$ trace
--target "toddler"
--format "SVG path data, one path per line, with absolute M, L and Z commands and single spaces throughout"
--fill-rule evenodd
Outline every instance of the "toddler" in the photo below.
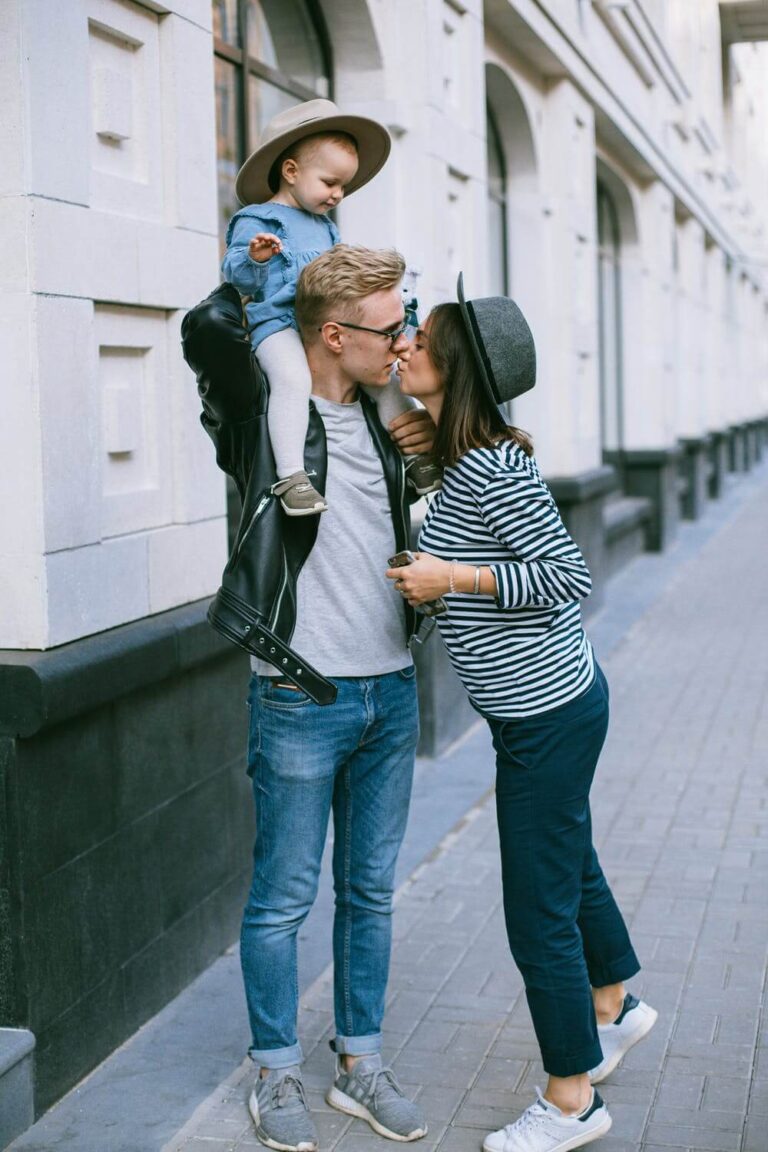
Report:
M 343 115 L 331 101 L 316 100 L 291 108 L 275 117 L 265 129 L 262 146 L 247 160 L 237 177 L 236 192 L 246 206 L 234 215 L 227 231 L 227 249 L 222 266 L 224 276 L 247 298 L 246 311 L 253 348 L 270 384 L 268 423 L 278 479 L 273 489 L 288 516 L 314 515 L 328 509 L 324 497 L 315 489 L 304 468 L 304 447 L 307 431 L 311 377 L 294 314 L 296 284 L 302 267 L 339 241 L 339 232 L 327 215 L 342 199 L 372 178 L 385 162 L 391 145 L 386 128 L 367 118 Z M 424 455 L 406 457 L 407 478 L 417 493 L 423 494 L 440 486 L 440 471 Z M 392 379 L 385 389 L 370 389 L 384 427 L 411 406 Z

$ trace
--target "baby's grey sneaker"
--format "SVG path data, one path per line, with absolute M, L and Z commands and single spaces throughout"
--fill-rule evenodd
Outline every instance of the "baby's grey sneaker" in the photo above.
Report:
M 408 482 L 418 495 L 422 496 L 442 488 L 442 470 L 425 454 L 405 457 L 406 478 Z
M 294 1065 L 286 1068 L 270 1070 L 265 1078 L 257 1078 L 249 1100 L 249 1110 L 254 1121 L 257 1136 L 265 1146 L 284 1152 L 318 1152 L 318 1138 L 306 1100 L 299 1065 Z
M 601 1083 L 613 1071 L 630 1048 L 646 1035 L 657 1021 L 658 1012 L 641 1000 L 627 993 L 620 1014 L 613 1023 L 606 1025 L 598 1025 L 598 1034 L 603 1054 L 603 1061 L 589 1073 L 591 1083 Z
M 337 1060 L 335 1082 L 326 1095 L 326 1103 L 343 1112 L 366 1120 L 377 1133 L 392 1140 L 407 1142 L 423 1137 L 427 1131 L 426 1120 L 420 1108 L 405 1096 L 390 1068 L 382 1066 L 381 1058 L 377 1053 L 359 1058 L 350 1072 L 344 1070 L 341 1060 Z
M 302 516 L 318 514 L 326 510 L 328 506 L 324 498 L 313 486 L 306 472 L 302 470 L 280 480 L 272 487 L 272 491 L 280 497 L 281 504 L 286 514 L 290 516 Z

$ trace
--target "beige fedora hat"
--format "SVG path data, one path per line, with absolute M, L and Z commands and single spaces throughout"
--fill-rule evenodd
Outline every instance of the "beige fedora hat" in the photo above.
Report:
M 315 99 L 291 107 L 277 114 L 264 129 L 260 146 L 244 163 L 238 174 L 235 187 L 238 198 L 243 205 L 267 202 L 278 189 L 279 174 L 271 172 L 275 163 L 286 149 L 303 138 L 322 132 L 346 132 L 357 142 L 359 165 L 356 175 L 346 188 L 346 196 L 355 191 L 371 179 L 383 167 L 391 148 L 391 140 L 388 132 L 382 125 L 369 118 L 342 113 L 336 104 L 329 100 Z

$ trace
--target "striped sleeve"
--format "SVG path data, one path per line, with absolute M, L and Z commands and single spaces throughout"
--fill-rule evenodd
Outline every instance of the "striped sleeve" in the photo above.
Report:
M 498 471 L 490 477 L 478 500 L 480 514 L 487 527 L 519 560 L 489 564 L 497 583 L 497 600 L 501 608 L 508 609 L 532 606 L 550 607 L 581 600 L 591 592 L 591 577 L 580 551 L 564 527 L 552 497 L 543 482 L 522 469 L 509 468 Z

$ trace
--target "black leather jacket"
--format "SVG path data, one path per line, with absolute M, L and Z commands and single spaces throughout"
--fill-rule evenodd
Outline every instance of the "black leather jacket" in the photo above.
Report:
M 273 664 L 285 678 L 298 685 L 319 704 L 334 703 L 337 688 L 289 647 L 296 622 L 296 586 L 298 575 L 316 539 L 319 517 L 288 518 L 270 488 L 277 480 L 267 424 L 268 385 L 250 348 L 239 292 L 226 282 L 185 316 L 181 327 L 184 357 L 196 375 L 203 408 L 201 422 L 215 445 L 218 466 L 234 479 L 243 505 L 236 538 L 219 589 L 210 606 L 207 617 L 215 629 L 251 653 Z M 361 392 L 361 402 L 375 448 L 381 459 L 388 491 L 397 551 L 410 547 L 409 501 L 401 456 L 379 422 L 374 404 Z M 325 432 L 321 417 L 310 402 L 310 418 L 305 450 L 305 468 L 314 472 L 313 483 L 324 493 L 327 467 Z M 414 633 L 415 612 L 404 602 L 404 645 Z M 342 622 L 327 621 L 330 629 Z

